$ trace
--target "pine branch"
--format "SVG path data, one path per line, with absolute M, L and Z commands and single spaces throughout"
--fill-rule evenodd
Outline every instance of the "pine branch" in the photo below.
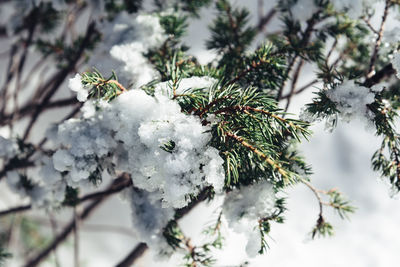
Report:
M 263 153 L 255 147 L 250 144 L 243 139 L 242 137 L 238 136 L 233 133 L 229 132 L 225 132 L 226 135 L 242 145 L 250 150 L 261 158 L 265 160 L 272 168 L 277 170 L 284 178 L 288 178 L 288 173 L 278 164 L 271 159 L 272 158 L 268 156 Z

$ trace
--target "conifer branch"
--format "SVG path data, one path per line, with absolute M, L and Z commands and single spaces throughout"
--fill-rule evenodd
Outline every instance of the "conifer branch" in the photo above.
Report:
M 229 132 L 225 132 L 226 135 L 242 145 L 250 150 L 268 163 L 275 171 L 275 169 L 281 174 L 283 178 L 288 178 L 288 173 L 277 163 L 258 149 L 247 142 L 241 137 L 236 135 L 233 133 Z

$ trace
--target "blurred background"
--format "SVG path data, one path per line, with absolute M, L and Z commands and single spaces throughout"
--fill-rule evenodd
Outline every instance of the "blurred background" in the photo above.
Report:
M 308 163 L 312 165 L 314 174 L 311 178 L 315 186 L 322 189 L 339 188 L 352 202 L 357 209 L 347 220 L 342 220 L 327 210 L 328 220 L 335 226 L 335 236 L 328 238 L 318 238 L 312 241 L 309 234 L 317 219 L 318 203 L 308 188 L 300 184 L 287 190 L 288 209 L 285 224 L 273 224 L 271 234 L 268 241 L 270 248 L 266 254 L 249 260 L 245 254 L 245 238 L 223 227 L 226 238 L 223 249 L 215 254 L 218 261 L 216 266 L 273 266 L 342 267 L 346 266 L 359 267 L 390 267 L 397 266 L 400 246 L 400 234 L 398 230 L 400 223 L 400 211 L 397 198 L 391 196 L 389 186 L 371 169 L 370 158 L 381 142 L 359 122 L 355 121 L 350 123 L 340 123 L 332 133 L 325 130 L 322 122 L 311 127 L 313 134 L 309 141 L 302 142 L 301 149 Z M 81 266 L 94 267 L 113 266 L 135 247 L 138 242 L 131 230 L 131 217 L 129 203 L 124 201 L 122 197 L 114 195 L 95 211 L 91 217 L 80 225 L 80 252 Z M 216 56 L 205 48 L 205 41 L 209 35 L 207 26 L 215 15 L 213 8 L 202 9 L 199 20 L 191 20 L 188 34 L 184 40 L 191 48 L 190 52 L 203 64 L 210 61 Z M 201 232 L 217 212 L 219 199 L 212 203 L 199 205 L 187 216 L 179 222 L 185 234 L 191 238 L 194 244 L 201 242 Z M 15 231 L 11 241 L 11 247 L 17 249 L 22 236 L 41 227 L 46 229 L 45 233 L 51 232 L 51 221 L 45 213 L 34 211 L 25 214 L 27 219 L 23 230 Z M 259 12 L 266 13 L 276 2 L 268 1 L 244 0 L 234 0 L 233 4 L 245 6 L 254 14 L 251 23 L 257 24 Z M 157 262 L 151 252 L 147 251 L 134 266 L 179 266 L 182 255 L 176 255 L 169 260 Z M 32 139 L 40 138 L 51 121 L 56 121 L 70 111 L 61 109 L 56 112 L 49 112 L 39 120 L 39 125 L 34 129 Z M 4 181 L 0 181 L 0 209 L 2 210 L 25 202 L 9 192 Z M 70 240 L 57 249 L 57 257 L 63 267 L 73 266 L 73 246 Z M 316 89 L 311 88 L 293 99 L 289 112 L 299 114 L 300 109 L 311 100 Z M 60 228 L 68 222 L 72 211 L 63 210 L 54 215 Z M 314 75 L 313 66 L 307 66 L 302 72 L 299 86 L 308 83 Z M 265 35 L 280 29 L 280 21 L 276 17 L 265 30 Z M 24 241 L 35 246 L 37 242 L 46 242 L 47 234 L 43 234 Z M 21 266 L 21 259 L 15 257 L 8 261 L 8 266 Z M 0 64 L 0 71 L 4 74 L 8 63 L 3 55 Z M 55 266 L 54 255 L 40 266 Z M 9 44 L 3 38 L 0 42 L 1 51 L 6 51 Z M 71 95 L 64 83 L 64 88 L 58 97 Z M 392 23 L 388 23 L 388 29 L 396 27 L 399 23 L 392 17 Z M 375 6 L 378 17 L 383 4 L 378 2 Z M 0 19 L 2 25 L 8 24 L 6 15 Z M 1 128 L 0 134 L 6 136 L 9 129 Z M 25 216 L 12 218 L 8 220 L 24 220 Z M 6 77 L 2 73 L 0 83 L 2 85 Z M 2 7 L 1 14 L 7 13 L 7 8 Z M 32 80 L 39 79 L 40 72 Z

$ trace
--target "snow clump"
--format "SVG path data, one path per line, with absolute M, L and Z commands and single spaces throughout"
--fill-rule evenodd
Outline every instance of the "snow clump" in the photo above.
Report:
M 263 181 L 252 185 L 233 190 L 227 194 L 223 204 L 222 212 L 227 221 L 230 228 L 239 233 L 245 233 L 249 238 L 246 247 L 246 251 L 249 257 L 255 257 L 260 249 L 261 239 L 261 235 L 259 227 L 259 220 L 271 216 L 271 215 L 275 209 L 275 203 L 276 199 L 272 184 L 266 181 Z
M 79 73 L 75 75 L 74 78 L 69 79 L 68 85 L 69 89 L 77 93 L 77 97 L 78 101 L 83 102 L 84 102 L 87 100 L 89 93 L 89 88 L 84 86 L 82 83 L 82 78 L 80 74 Z
M 368 123 L 368 120 L 372 119 L 372 115 L 367 106 L 369 104 L 373 103 L 375 99 L 375 93 L 380 91 L 384 88 L 381 86 L 376 86 L 371 89 L 363 86 L 357 85 L 352 81 L 346 81 L 341 84 L 330 90 L 326 90 L 326 94 L 329 99 L 336 103 L 336 107 L 340 113 L 338 114 L 344 121 L 348 122 L 354 118 L 364 121 Z
M 140 14 L 132 22 L 120 21 L 124 23 L 113 26 L 115 31 L 125 32 L 129 29 L 134 29 L 131 39 L 125 40 L 123 41 L 119 40 L 108 50 L 111 55 L 118 63 L 120 71 L 125 77 L 129 77 L 136 87 L 142 86 L 160 76 L 144 55 L 152 49 L 159 47 L 168 38 L 160 24 L 159 18 L 154 15 L 146 14 Z
M 146 191 L 135 189 L 130 189 L 130 201 L 134 228 L 134 232 L 139 240 L 146 243 L 151 249 L 169 255 L 171 250 L 163 235 L 163 230 L 170 220 L 173 219 L 175 212 L 173 208 L 163 208 L 157 194 L 151 193 Z
M 163 207 L 181 208 L 187 205 L 190 200 L 189 196 L 198 194 L 205 186 L 213 186 L 217 192 L 222 192 L 224 177 L 223 159 L 219 155 L 218 150 L 208 145 L 211 138 L 210 126 L 203 126 L 198 117 L 184 114 L 177 102 L 162 94 L 162 89 L 153 97 L 148 95 L 142 90 L 132 90 L 122 94 L 110 103 L 100 102 L 98 107 L 100 111 L 94 113 L 86 104 L 85 109 L 89 112 L 80 119 L 71 119 L 57 126 L 49 136 L 60 148 L 52 157 L 54 168 L 64 174 L 64 178 L 69 186 L 76 187 L 82 182 L 86 182 L 91 179 L 93 173 L 99 173 L 99 167 L 103 170 L 115 170 L 130 173 L 132 178 L 134 186 L 142 190 L 154 193 L 162 203 Z M 177 91 L 186 90 L 186 85 L 196 90 L 196 84 L 209 87 L 213 80 L 208 77 L 201 78 L 197 77 L 181 80 L 182 87 L 178 86 Z

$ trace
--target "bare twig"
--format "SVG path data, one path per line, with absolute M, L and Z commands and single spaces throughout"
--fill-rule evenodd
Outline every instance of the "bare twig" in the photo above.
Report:
M 387 18 L 391 4 L 391 0 L 386 0 L 385 3 L 384 13 L 383 14 L 381 23 L 375 43 L 373 53 L 371 57 L 371 58 L 368 71 L 366 77 L 369 78 L 373 76 L 374 75 L 375 67 L 375 63 L 377 59 L 380 45 L 381 45 L 384 29 Z
M 73 218 L 75 226 L 73 231 L 74 237 L 74 267 L 78 267 L 80 266 L 79 261 L 79 236 L 80 220 L 79 215 L 77 211 L 78 206 L 75 206 L 73 210 Z
M 58 236 L 57 235 L 57 223 L 52 213 L 49 213 L 49 218 L 52 230 L 53 236 L 54 237 Z M 55 263 L 56 267 L 61 267 L 59 259 L 57 254 L 57 250 L 58 249 L 54 248 L 53 253 L 55 261 Z
M 303 66 L 304 66 L 304 59 L 301 59 L 298 64 L 294 72 L 292 80 L 291 87 L 288 98 L 287 97 L 287 102 L 285 107 L 284 112 L 287 112 L 288 109 L 291 101 L 291 99 L 294 94 L 295 90 L 299 75 Z
M 295 95 L 296 95 L 301 93 L 313 85 L 319 82 L 318 81 L 316 78 L 315 80 L 313 80 L 308 83 L 297 90 L 292 94 Z M 287 99 L 290 95 L 291 94 L 287 94 L 283 96 L 282 95 L 281 99 Z

